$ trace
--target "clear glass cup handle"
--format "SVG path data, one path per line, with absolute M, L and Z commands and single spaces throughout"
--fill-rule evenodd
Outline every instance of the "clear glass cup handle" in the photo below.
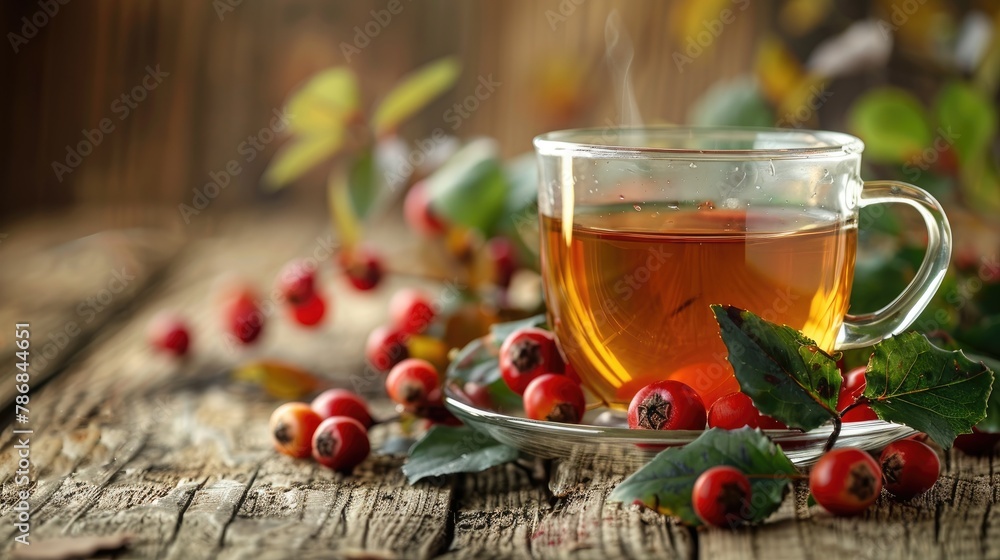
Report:
M 886 203 L 900 203 L 908 205 L 917 210 L 923 218 L 927 227 L 928 239 L 925 257 L 912 282 L 894 301 L 876 312 L 858 315 L 847 315 L 838 336 L 836 348 L 840 350 L 867 346 L 904 331 L 917 319 L 941 284 L 949 266 L 952 246 L 952 236 L 949 223 L 939 202 L 923 189 L 907 183 L 895 181 L 871 181 L 864 184 L 859 203 L 861 207 Z

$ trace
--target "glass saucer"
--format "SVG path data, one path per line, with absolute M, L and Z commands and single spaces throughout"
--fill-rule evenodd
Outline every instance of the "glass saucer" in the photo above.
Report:
M 547 459 L 556 458 L 576 460 L 604 456 L 612 457 L 624 467 L 637 468 L 646 462 L 665 447 L 685 445 L 701 435 L 701 430 L 654 431 L 629 429 L 623 412 L 600 408 L 588 411 L 581 424 L 569 424 L 528 419 L 520 416 L 480 408 L 472 404 L 465 395 L 449 383 L 445 388 L 445 406 L 467 425 L 490 436 L 500 442 L 532 455 Z M 878 420 L 843 424 L 835 447 L 855 447 L 872 451 L 879 449 L 894 441 L 916 432 L 911 428 Z M 795 430 L 763 430 L 773 441 L 780 445 L 790 460 L 798 466 L 810 465 L 818 459 L 833 429 L 832 424 L 828 424 L 807 433 Z

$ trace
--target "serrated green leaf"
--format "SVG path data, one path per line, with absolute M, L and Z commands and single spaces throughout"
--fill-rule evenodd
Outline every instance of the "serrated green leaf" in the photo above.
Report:
M 689 119 L 692 125 L 707 126 L 744 126 L 769 127 L 775 125 L 775 115 L 763 96 L 757 83 L 752 79 L 739 79 L 714 85 L 695 103 L 690 112 Z
M 347 186 L 354 214 L 360 219 L 364 219 L 368 214 L 378 196 L 378 187 L 375 177 L 374 155 L 371 149 L 366 149 L 352 162 L 348 176 L 348 182 Z
M 290 119 L 290 127 L 293 132 L 304 135 L 321 134 L 341 134 L 345 125 L 359 111 L 359 95 L 356 78 L 353 72 L 345 67 L 333 67 L 317 73 L 298 90 L 291 95 L 285 107 Z
M 816 346 L 815 342 L 790 327 L 772 324 L 747 311 L 731 306 L 712 305 L 712 309 L 720 328 L 722 338 L 729 352 L 728 360 L 733 367 L 742 392 L 748 395 L 761 412 L 792 427 L 809 431 L 830 420 L 836 413 L 836 404 L 842 379 L 835 360 Z
M 891 88 L 876 89 L 861 96 L 850 109 L 848 120 L 851 130 L 865 142 L 865 156 L 873 161 L 893 163 L 902 162 L 931 145 L 932 141 L 931 127 L 928 121 L 924 107 L 914 95 L 904 90 Z
M 866 372 L 866 386 L 863 394 L 876 414 L 883 420 L 903 424 L 925 433 L 943 447 L 949 448 L 957 435 L 971 432 L 972 427 L 985 418 L 988 400 L 993 382 L 993 372 L 982 363 L 973 362 L 960 351 L 945 351 L 932 345 L 923 334 L 907 332 L 876 344 Z
M 523 328 L 532 327 L 541 327 L 547 324 L 547 319 L 545 314 L 538 314 L 538 315 L 515 321 L 494 324 L 490 326 L 490 332 L 493 344 L 498 346 L 502 344 L 504 340 L 516 331 Z
M 480 472 L 495 466 L 516 460 L 518 456 L 518 450 L 498 442 L 487 435 L 465 426 L 458 427 L 442 426 L 438 425 L 431 428 L 410 450 L 408 459 L 401 469 L 411 484 L 427 477 L 469 472 Z
M 489 236 L 503 212 L 507 189 L 507 182 L 501 167 L 496 143 L 488 139 L 480 139 L 469 143 L 458 151 L 441 167 L 427 178 L 427 186 L 432 208 L 448 222 L 478 230 Z
M 938 94 L 934 108 L 940 128 L 938 135 L 943 142 L 952 143 L 962 164 L 967 165 L 970 160 L 979 157 L 990 143 L 997 130 L 997 112 L 995 107 L 985 95 L 968 84 L 961 82 L 950 82 L 942 87 Z
M 798 475 L 798 471 L 781 449 L 759 431 L 748 428 L 729 430 L 714 428 L 707 431 L 692 442 L 682 447 L 669 448 L 661 452 L 642 468 L 626 479 L 611 493 L 609 500 L 628 503 L 640 503 L 661 513 L 674 516 L 691 525 L 700 525 L 691 503 L 691 495 L 695 481 L 706 469 L 722 465 L 736 467 L 750 478 L 751 492 L 749 520 L 753 522 L 763 521 L 780 506 L 788 490 L 790 478 Z
M 1000 391 L 991 391 L 987 404 L 987 410 L 986 417 L 975 426 L 980 431 L 990 433 L 1000 433 Z M 994 372 L 1000 371 L 1000 360 L 991 357 L 979 355 L 967 354 L 970 359 L 976 361 L 981 361 Z
M 263 176 L 263 184 L 270 190 L 280 189 L 300 177 L 316 165 L 331 157 L 342 147 L 343 137 L 341 133 L 332 133 L 297 137 L 291 140 L 276 153 L 271 160 Z
M 417 112 L 442 93 L 453 86 L 460 72 L 460 65 L 455 57 L 447 57 L 428 64 L 405 77 L 384 99 L 375 111 L 372 122 L 377 137 L 395 129 L 402 122 Z

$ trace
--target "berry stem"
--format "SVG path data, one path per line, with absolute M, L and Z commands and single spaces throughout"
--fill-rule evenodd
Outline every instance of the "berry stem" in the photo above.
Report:
M 834 428 L 823 449 L 823 453 L 829 452 L 833 447 L 840 434 L 842 425 L 842 420 L 840 416 L 835 416 L 833 419 L 834 424 Z
M 862 405 L 869 404 L 870 401 L 865 397 L 861 396 L 853 403 L 844 408 L 839 414 L 839 417 L 842 418 L 847 413 L 853 409 L 857 407 Z

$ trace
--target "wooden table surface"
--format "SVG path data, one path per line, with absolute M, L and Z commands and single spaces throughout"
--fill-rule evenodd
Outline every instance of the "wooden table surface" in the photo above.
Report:
M 384 320 L 388 295 L 409 281 L 394 279 L 372 296 L 352 293 L 326 269 L 325 284 L 333 299 L 333 319 L 315 333 L 294 328 L 278 309 L 270 319 L 263 343 L 247 351 L 226 344 L 212 295 L 220 275 L 243 275 L 266 287 L 284 261 L 330 247 L 323 216 L 286 212 L 220 220 L 210 235 L 184 236 L 155 229 L 112 232 L 66 242 L 90 231 L 85 219 L 38 220 L 14 225 L 0 243 L 0 347 L 4 348 L 3 420 L 0 435 L 0 557 L 41 549 L 52 538 L 131 534 L 130 545 L 109 555 L 142 558 L 484 558 L 575 557 L 603 559 L 624 557 L 797 559 L 802 558 L 1000 558 L 1000 513 L 993 509 L 1000 486 L 991 457 L 975 458 L 952 452 L 945 457 L 943 476 L 932 491 L 906 504 L 882 499 L 863 517 L 840 520 L 807 505 L 805 488 L 798 487 L 765 525 L 740 531 L 689 529 L 655 513 L 605 501 L 609 491 L 626 475 L 612 464 L 547 464 L 532 470 L 506 465 L 481 474 L 454 476 L 410 486 L 400 472 L 403 457 L 373 455 L 349 477 L 272 451 L 266 425 L 276 401 L 228 380 L 226 369 L 251 358 L 270 357 L 291 361 L 329 377 L 334 385 L 358 387 L 372 397 L 377 412 L 392 414 L 377 385 L 361 377 L 361 347 L 368 331 Z M 13 323 L 30 321 L 33 341 L 30 404 L 30 485 L 17 484 L 18 458 L 13 418 Z M 181 364 L 150 353 L 143 329 L 154 312 L 166 308 L 183 311 L 193 324 L 194 356 Z M 22 489 L 30 491 L 30 546 L 14 544 L 17 495 Z M 390 257 L 402 261 L 415 258 L 391 227 L 378 233 L 379 242 L 400 248 Z M 399 427 L 388 424 L 374 429 L 375 447 Z

